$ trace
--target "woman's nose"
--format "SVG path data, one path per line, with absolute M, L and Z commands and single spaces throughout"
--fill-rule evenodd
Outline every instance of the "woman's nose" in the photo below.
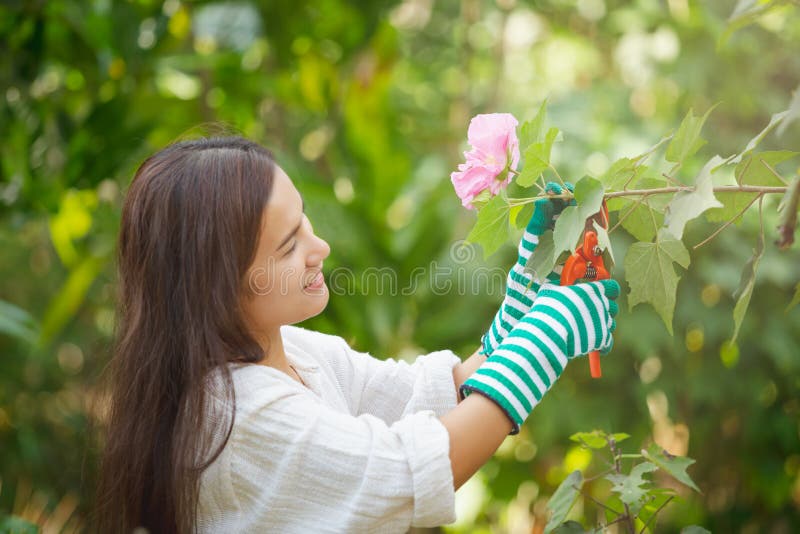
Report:
M 316 241 L 313 249 L 311 254 L 309 254 L 308 261 L 309 265 L 315 266 L 322 262 L 330 253 L 330 247 L 328 243 L 323 239 L 317 236 L 314 236 Z

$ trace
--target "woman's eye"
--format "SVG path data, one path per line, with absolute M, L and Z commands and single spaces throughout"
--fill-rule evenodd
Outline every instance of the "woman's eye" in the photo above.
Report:
M 295 250 L 297 242 L 295 241 L 291 248 L 289 248 L 285 254 L 285 256 L 286 256 L 290 254 Z

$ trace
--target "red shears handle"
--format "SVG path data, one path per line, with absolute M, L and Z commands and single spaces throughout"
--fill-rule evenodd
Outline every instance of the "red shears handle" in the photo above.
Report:
M 567 260 L 562 270 L 561 281 L 562 286 L 571 285 L 580 281 L 592 281 L 610 278 L 610 274 L 605 267 L 596 232 L 593 229 L 592 221 L 597 219 L 597 215 L 587 220 L 582 244 L 578 248 Z M 590 371 L 592 378 L 600 378 L 602 375 L 599 351 L 593 351 L 589 355 Z M 598 213 L 603 227 L 608 228 L 608 211 L 604 201 L 602 210 Z

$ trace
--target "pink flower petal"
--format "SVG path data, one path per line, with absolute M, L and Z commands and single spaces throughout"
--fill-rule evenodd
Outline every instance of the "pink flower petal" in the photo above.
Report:
M 512 176 L 510 172 L 504 177 L 499 177 L 505 169 L 515 169 L 520 159 L 519 142 L 516 132 L 517 121 L 512 115 L 505 113 L 476 115 L 471 121 L 468 130 L 468 140 L 471 146 L 469 151 L 463 152 L 466 162 L 458 165 L 458 171 L 450 175 L 457 194 L 466 208 L 473 209 L 471 202 L 475 196 L 487 189 L 494 196 L 510 183 Z

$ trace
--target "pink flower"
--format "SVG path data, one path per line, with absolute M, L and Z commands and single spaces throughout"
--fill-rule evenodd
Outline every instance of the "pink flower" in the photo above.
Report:
M 491 196 L 495 195 L 510 182 L 513 176 L 510 170 L 515 170 L 520 157 L 519 142 L 515 129 L 519 122 L 510 114 L 502 113 L 476 115 L 471 121 L 468 131 L 468 140 L 472 149 L 464 153 L 467 162 L 458 166 L 458 171 L 451 173 L 451 179 L 457 194 L 462 199 L 462 205 L 469 209 L 473 209 L 472 200 L 483 191 L 488 190 Z

